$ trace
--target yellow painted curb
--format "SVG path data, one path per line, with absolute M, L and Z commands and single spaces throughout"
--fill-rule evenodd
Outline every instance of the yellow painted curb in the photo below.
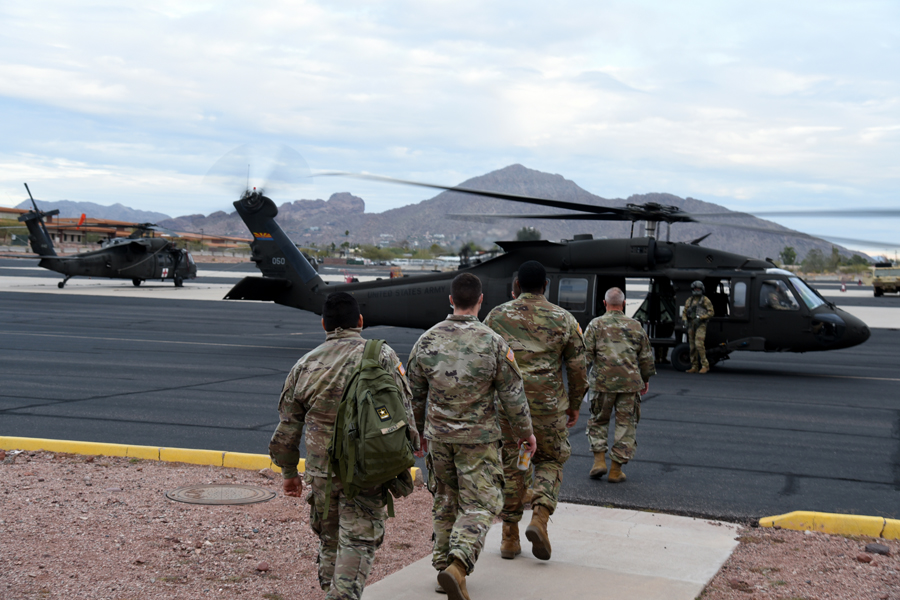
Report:
M 215 466 L 253 470 L 268 468 L 280 473 L 281 468 L 272 463 L 269 455 L 219 451 L 101 443 L 4 436 L 0 436 L 0 449 L 9 450 L 46 451 L 88 455 L 131 457 L 141 459 Z M 305 472 L 305 459 L 299 459 L 298 472 Z M 411 467 L 411 473 L 415 482 L 419 468 Z
M 253 470 L 258 470 L 266 468 L 270 468 L 274 471 L 279 472 L 281 470 L 277 465 L 273 465 L 268 455 L 231 452 L 224 453 L 222 466 L 226 467 Z M 298 471 L 304 472 L 305 460 L 301 458 L 298 467 Z
M 219 451 L 101 443 L 4 436 L 0 436 L 0 449 L 9 450 L 17 449 L 31 451 L 39 450 L 87 455 L 132 457 L 140 459 L 237 468 L 252 470 L 268 468 L 280 473 L 280 468 L 273 464 L 269 456 L 260 454 L 248 454 Z M 301 459 L 298 469 L 303 473 L 305 461 Z
M 137 446 L 129 446 L 127 449 L 127 456 L 133 458 L 152 460 L 160 460 L 160 452 L 161 448 L 157 447 Z
M 795 530 L 808 530 L 832 534 L 877 537 L 892 539 L 900 539 L 900 520 L 888 519 L 881 517 L 814 512 L 808 511 L 795 511 L 790 513 L 760 519 L 759 525 L 763 527 L 778 527 Z
M 886 519 L 886 523 L 885 528 L 881 537 L 888 539 L 900 539 L 900 520 L 892 519 Z

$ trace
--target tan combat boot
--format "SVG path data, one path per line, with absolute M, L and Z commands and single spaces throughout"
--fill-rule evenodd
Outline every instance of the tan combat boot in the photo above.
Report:
M 703 366 L 698 372 L 701 374 L 708 373 L 709 371 L 709 367 L 707 366 Z
M 589 474 L 589 477 L 593 479 L 598 479 L 607 473 L 607 468 L 605 456 L 607 455 L 604 453 L 594 452 L 594 462 Z
M 501 557 L 505 559 L 512 559 L 521 553 L 518 522 L 506 522 L 504 521 L 502 525 L 502 539 L 500 549 Z
M 693 366 L 691 368 L 684 372 L 689 373 L 698 373 L 699 369 L 697 368 L 699 367 Z
M 621 470 L 623 465 L 613 460 L 610 471 L 608 477 L 608 481 L 611 483 L 617 483 L 626 481 L 626 476 Z
M 532 544 L 532 552 L 535 557 L 542 560 L 549 560 L 551 556 L 551 546 L 547 530 L 547 526 L 550 514 L 548 509 L 545 506 L 539 505 L 533 508 L 533 513 L 531 521 L 529 525 L 526 529 L 526 537 Z
M 470 600 L 466 587 L 466 569 L 462 562 L 455 558 L 452 563 L 444 570 L 437 575 L 438 582 L 448 596 L 449 600 Z

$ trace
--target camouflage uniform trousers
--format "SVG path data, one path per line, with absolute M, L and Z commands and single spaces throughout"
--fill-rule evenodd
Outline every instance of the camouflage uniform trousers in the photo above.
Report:
M 709 369 L 709 364 L 706 357 L 705 342 L 707 326 L 705 321 L 699 325 L 690 328 L 688 334 L 691 361 L 693 367 L 700 368 L 700 365 Z
M 434 480 L 433 526 L 435 534 L 432 564 L 439 571 L 444 570 L 454 559 L 458 559 L 465 565 L 467 573 L 471 573 L 483 548 L 486 534 L 496 516 L 500 513 L 503 502 L 502 492 L 503 478 L 499 454 L 499 442 L 479 444 L 444 443 L 430 439 L 426 465 Z
M 532 415 L 533 431 L 537 441 L 537 450 L 532 459 L 533 470 L 522 471 L 517 468 L 519 450 L 514 436 L 505 419 L 501 419 L 501 428 L 504 442 L 502 450 L 504 481 L 504 502 L 501 519 L 507 522 L 521 522 L 524 510 L 524 495 L 530 486 L 533 490 L 532 507 L 540 505 L 546 507 L 552 515 L 558 502 L 563 473 L 563 466 L 571 455 L 571 447 L 568 439 L 567 418 L 564 412 L 559 415 Z
M 334 476 L 330 497 L 326 497 L 327 478 L 306 476 L 308 488 L 307 501 L 310 505 L 310 525 L 320 540 L 317 562 L 320 587 L 327 592 L 326 599 L 358 600 L 362 595 L 366 579 L 371 569 L 376 549 L 381 545 L 384 536 L 385 502 L 381 487 L 364 491 L 351 501 L 344 495 L 341 481 Z M 329 506 L 328 517 L 324 518 L 326 502 Z
M 595 453 L 606 453 L 608 445 L 609 425 L 613 412 L 615 412 L 615 421 L 614 444 L 610 452 L 612 459 L 623 465 L 633 458 L 636 447 L 636 426 L 640 419 L 640 394 L 636 392 L 592 392 L 590 393 L 591 401 L 591 414 L 587 424 L 586 431 L 589 440 L 591 451 Z

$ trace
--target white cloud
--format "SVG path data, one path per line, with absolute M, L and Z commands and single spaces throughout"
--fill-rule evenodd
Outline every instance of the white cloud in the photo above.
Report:
M 515 162 L 568 177 L 596 194 L 611 197 L 658 190 L 734 205 L 839 206 L 893 201 L 900 174 L 899 52 L 894 30 L 900 7 L 889 0 L 850 5 L 836 1 L 664 3 L 660 1 L 452 2 L 284 1 L 265 3 L 106 2 L 74 5 L 68 2 L 7 0 L 0 8 L 5 28 L 0 51 L 0 203 L 22 196 L 21 180 L 30 179 L 43 196 L 125 204 L 172 213 L 229 210 L 231 199 L 202 188 L 203 175 L 221 156 L 244 141 L 280 142 L 297 148 L 313 170 L 364 171 L 450 184 Z M 349 191 L 364 198 L 370 210 L 383 210 L 429 196 L 426 192 L 331 180 L 303 193 L 327 198 L 332 192 Z

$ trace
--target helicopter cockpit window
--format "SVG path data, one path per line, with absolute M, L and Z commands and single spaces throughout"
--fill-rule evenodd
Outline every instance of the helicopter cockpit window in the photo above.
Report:
M 584 312 L 587 307 L 588 280 L 581 278 L 561 278 L 559 281 L 558 298 L 558 305 L 569 311 Z
M 797 277 L 792 277 L 791 282 L 803 301 L 811 311 L 826 302 L 816 294 L 804 281 Z
M 783 310 L 792 311 L 799 310 L 799 306 L 792 292 L 785 282 L 780 280 L 768 280 L 764 281 L 760 289 L 760 308 L 771 310 Z

